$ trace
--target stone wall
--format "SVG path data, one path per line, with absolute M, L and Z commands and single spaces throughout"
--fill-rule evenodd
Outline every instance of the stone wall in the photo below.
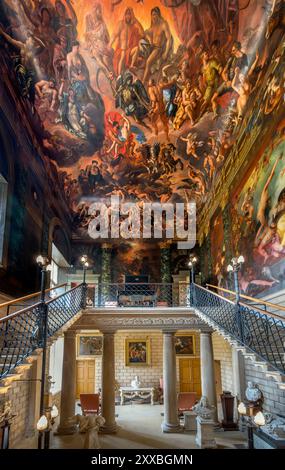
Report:
M 233 392 L 233 385 L 232 362 L 232 349 L 229 343 L 221 336 L 216 332 L 212 334 L 213 340 L 214 360 L 220 361 L 221 367 L 221 372 L 222 390 L 225 390 Z
M 246 358 L 245 361 L 245 376 L 246 382 L 251 381 L 258 385 L 258 386 L 263 393 L 264 399 L 263 407 L 264 411 L 265 411 L 285 417 L 285 390 L 280 390 L 276 382 L 273 378 L 266 377 L 265 373 L 260 367 L 256 367 L 251 360 Z
M 11 423 L 9 444 L 10 448 L 16 447 L 19 442 L 26 438 L 34 436 L 36 432 L 36 423 L 39 417 L 40 381 L 38 380 L 41 367 L 41 356 L 37 356 L 29 368 L 25 369 L 26 366 L 20 366 L 14 381 L 11 382 L 7 388 L 5 394 L 1 395 L 1 401 L 11 401 L 11 412 L 13 416 Z
M 132 332 L 128 331 L 120 331 L 115 334 L 115 357 L 116 379 L 118 386 L 129 386 L 135 375 L 138 375 L 142 384 L 146 386 L 150 386 L 159 387 L 159 380 L 163 374 L 163 334 L 159 331 L 136 331 Z M 125 339 L 145 339 L 150 338 L 151 358 L 151 365 L 143 367 L 139 366 L 125 366 Z M 102 359 L 98 355 L 95 359 L 95 391 L 98 392 L 101 387 Z M 200 357 L 200 342 L 198 333 L 187 331 L 182 332 L 177 334 L 195 334 L 195 356 L 190 357 Z M 177 357 L 177 390 L 179 390 L 179 357 Z
M 264 404 L 263 406 L 264 410 L 285 417 L 285 390 L 280 390 L 274 378 L 266 377 L 265 372 L 260 367 L 256 367 L 250 359 L 245 358 L 245 385 L 249 381 L 251 381 L 258 385 L 263 393 L 264 399 Z M 213 333 L 213 337 L 214 359 L 221 361 L 221 366 L 222 386 L 223 390 L 228 390 L 235 394 L 234 391 L 232 365 L 232 349 L 228 342 L 221 337 L 218 333 Z

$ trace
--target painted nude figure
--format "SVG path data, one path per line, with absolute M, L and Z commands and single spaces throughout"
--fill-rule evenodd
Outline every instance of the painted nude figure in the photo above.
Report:
M 143 83 L 147 83 L 152 67 L 157 60 L 166 61 L 172 51 L 173 44 L 173 40 L 168 23 L 162 16 L 159 8 L 157 6 L 151 10 L 151 27 L 145 31 L 145 37 L 149 40 L 150 46 L 150 53 L 147 59 L 143 79 Z

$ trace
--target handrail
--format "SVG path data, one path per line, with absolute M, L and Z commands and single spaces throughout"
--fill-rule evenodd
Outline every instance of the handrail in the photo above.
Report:
M 31 310 L 31 308 L 33 308 L 38 307 L 41 303 L 42 302 L 38 302 L 34 304 L 26 307 L 18 311 L 2 317 L 0 319 L 0 323 L 2 323 L 7 322 L 13 318 L 21 315 L 27 311 Z
M 24 300 L 28 300 L 41 294 L 41 291 L 38 292 L 12 300 L 4 303 L 0 304 L 0 309 L 14 304 Z M 45 290 L 45 293 L 47 293 L 58 288 L 65 286 L 67 286 L 67 283 L 64 283 Z
M 67 293 L 63 293 L 45 302 L 46 304 L 47 305 L 53 302 L 66 294 Z M 79 287 L 83 285 L 83 283 L 81 283 L 68 290 L 68 293 L 70 293 L 75 290 Z
M 281 306 L 283 305 L 274 304 L 270 302 L 264 301 L 260 299 L 255 298 L 242 294 L 240 294 L 240 297 L 248 300 L 257 302 L 257 303 L 266 305 L 270 307 L 276 308 L 280 310 L 285 311 L 285 307 Z M 235 292 L 224 288 L 209 284 L 206 284 L 207 286 L 212 287 L 218 290 L 219 290 L 236 295 L 236 293 Z

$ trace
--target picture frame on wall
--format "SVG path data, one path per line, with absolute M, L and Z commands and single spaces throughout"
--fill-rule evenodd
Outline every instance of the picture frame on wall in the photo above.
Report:
M 179 335 L 175 336 L 175 349 L 176 355 L 181 356 L 191 356 L 195 355 L 195 338 L 194 334 L 190 334 L 186 335 Z
M 102 355 L 103 347 L 103 337 L 99 335 L 93 335 L 83 334 L 77 336 L 77 357 L 85 359 L 88 358 L 94 358 L 94 356 L 97 356 Z
M 125 341 L 125 362 L 126 366 L 149 366 L 151 361 L 150 360 L 151 356 L 150 343 L 150 339 L 131 339 L 127 338 Z

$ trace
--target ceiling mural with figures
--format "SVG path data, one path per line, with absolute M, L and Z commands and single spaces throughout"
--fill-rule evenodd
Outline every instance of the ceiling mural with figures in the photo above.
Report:
M 92 202 L 114 195 L 120 196 L 122 201 L 151 201 L 170 202 L 194 200 L 202 207 L 238 136 L 248 109 L 248 104 L 262 86 L 273 54 L 280 42 L 285 29 L 285 6 L 281 0 L 29 0 L 2 0 L 0 8 L 0 48 L 7 53 L 1 59 L 2 76 L 13 84 L 22 101 L 23 107 L 47 157 L 53 163 L 56 183 L 60 186 L 72 214 L 74 235 L 80 238 L 88 237 L 87 229 L 92 217 L 88 210 Z M 279 85 L 271 78 L 268 83 L 263 113 L 271 114 L 281 97 Z

